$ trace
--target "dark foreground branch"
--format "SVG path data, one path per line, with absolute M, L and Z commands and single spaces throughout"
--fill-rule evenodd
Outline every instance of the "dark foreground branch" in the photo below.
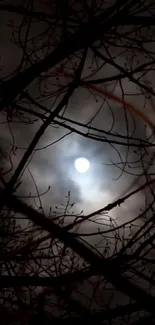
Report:
M 155 304 L 155 299 L 150 295 L 142 289 L 138 287 L 129 281 L 123 276 L 121 274 L 121 260 L 110 261 L 103 259 L 99 256 L 92 250 L 91 250 L 79 240 L 78 240 L 70 233 L 65 230 L 37 211 L 34 210 L 34 209 L 13 196 L 8 198 L 7 203 L 8 206 L 25 215 L 35 224 L 41 227 L 41 229 L 51 232 L 53 236 L 58 238 L 68 246 L 71 248 L 86 261 L 89 262 L 95 271 L 100 271 L 103 276 L 111 283 L 121 292 L 129 296 L 133 299 L 137 301 L 144 309 L 154 314 L 155 314 L 154 306 Z

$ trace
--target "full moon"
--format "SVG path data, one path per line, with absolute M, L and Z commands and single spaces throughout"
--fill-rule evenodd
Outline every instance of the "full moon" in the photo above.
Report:
M 75 167 L 77 171 L 77 172 L 82 173 L 86 173 L 88 170 L 90 166 L 90 163 L 88 159 L 82 157 L 75 160 Z

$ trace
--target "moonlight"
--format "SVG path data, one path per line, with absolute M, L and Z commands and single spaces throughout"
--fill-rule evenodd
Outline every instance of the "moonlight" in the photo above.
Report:
M 82 157 L 75 160 L 75 168 L 77 171 L 77 172 L 81 173 L 85 173 L 89 170 L 90 166 L 90 163 L 88 159 Z

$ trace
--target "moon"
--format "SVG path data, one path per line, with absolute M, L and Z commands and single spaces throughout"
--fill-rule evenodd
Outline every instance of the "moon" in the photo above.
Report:
M 76 168 L 77 172 L 81 173 L 85 173 L 89 170 L 90 166 L 90 164 L 89 160 L 83 157 L 79 157 L 81 158 L 77 158 L 75 161 L 74 166 L 75 164 L 75 170 Z

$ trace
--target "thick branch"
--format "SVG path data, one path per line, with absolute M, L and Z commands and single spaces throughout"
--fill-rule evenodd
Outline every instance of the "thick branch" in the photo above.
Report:
M 1 288 L 5 288 L 17 286 L 32 286 L 49 287 L 49 288 L 59 284 L 60 285 L 66 285 L 77 281 L 81 281 L 90 277 L 95 273 L 92 267 L 89 269 L 85 271 L 85 270 L 76 271 L 72 273 L 67 273 L 60 276 L 54 277 L 47 277 L 27 276 L 9 276 L 1 275 L 0 278 L 0 286 Z
M 33 17 L 41 19 L 49 19 L 54 20 L 58 18 L 61 20 L 63 20 L 65 16 L 60 15 L 58 16 L 46 13 L 37 11 L 31 11 L 21 6 L 16 6 L 9 4 L 5 4 L 0 6 L 0 11 L 6 11 L 31 17 Z M 130 15 L 126 16 L 123 15 L 117 20 L 116 25 L 116 26 L 127 25 L 138 25 L 149 26 L 153 26 L 155 25 L 155 21 L 154 17 L 150 16 L 149 17 L 145 16 L 134 16 Z M 68 17 L 69 21 L 78 22 L 72 18 Z

